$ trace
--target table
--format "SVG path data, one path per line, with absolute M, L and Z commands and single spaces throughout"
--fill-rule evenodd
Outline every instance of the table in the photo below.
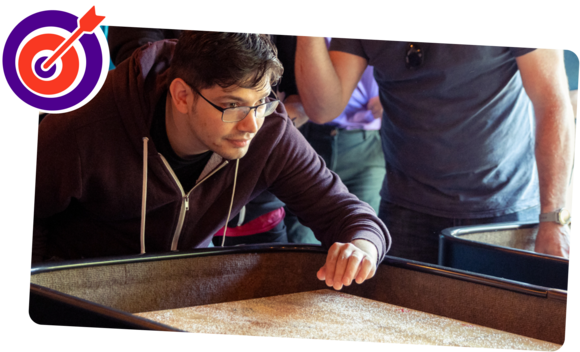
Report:
M 439 265 L 493 276 L 556 289 L 567 290 L 569 259 L 544 254 L 534 253 L 535 239 L 538 229 L 538 223 L 513 222 L 495 224 L 457 227 L 445 229 L 440 236 Z
M 216 334 L 282 337 L 369 342 L 397 343 L 431 345 L 547 351 L 555 351 L 562 346 L 555 344 L 418 311 L 386 303 L 376 301 L 327 289 L 320 290 L 231 302 L 140 313 L 136 315 L 190 332 Z
M 33 267 L 31 278 L 30 317 L 39 324 L 108 327 L 176 331 L 181 329 L 140 317 L 133 313 L 146 312 L 239 301 L 326 289 L 325 284 L 316 279 L 316 271 L 325 263 L 326 253 L 319 246 L 247 246 L 223 248 L 212 248 L 179 253 L 118 258 Z M 374 278 L 362 284 L 343 288 L 341 292 L 351 295 L 464 322 L 557 344 L 563 344 L 565 332 L 566 292 L 503 280 L 487 276 L 416 262 L 387 257 L 380 265 Z

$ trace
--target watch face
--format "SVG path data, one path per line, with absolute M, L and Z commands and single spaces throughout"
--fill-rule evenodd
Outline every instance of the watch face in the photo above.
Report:
M 562 209 L 558 212 L 557 217 L 558 215 L 558 222 L 563 225 L 565 225 L 569 223 L 571 216 L 570 217 L 570 212 L 566 209 Z

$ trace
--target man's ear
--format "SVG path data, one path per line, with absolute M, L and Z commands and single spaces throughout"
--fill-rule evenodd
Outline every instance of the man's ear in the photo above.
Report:
M 170 83 L 169 89 L 174 107 L 182 114 L 187 114 L 191 110 L 189 105 L 193 104 L 194 100 L 193 91 L 181 78 L 176 78 Z

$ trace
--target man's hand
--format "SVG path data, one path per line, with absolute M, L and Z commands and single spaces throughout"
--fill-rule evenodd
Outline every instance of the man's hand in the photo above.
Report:
M 563 226 L 552 222 L 540 222 L 539 228 L 535 244 L 535 252 L 568 258 L 570 245 L 569 235 L 570 229 L 567 225 Z
M 375 96 L 375 97 L 369 99 L 367 106 L 367 109 L 371 111 L 375 119 L 380 118 L 382 117 L 383 113 L 383 108 L 380 102 L 379 96 Z
M 334 243 L 329 249 L 325 265 L 317 272 L 318 279 L 326 282 L 327 286 L 332 287 L 338 291 L 344 286 L 350 286 L 353 280 L 360 284 L 374 276 L 376 270 L 377 258 L 377 251 L 374 245 L 368 241 L 364 240 L 355 240 L 350 243 Z

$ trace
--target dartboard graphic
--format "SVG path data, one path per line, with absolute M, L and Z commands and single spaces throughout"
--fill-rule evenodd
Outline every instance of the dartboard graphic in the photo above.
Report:
M 71 111 L 85 104 L 96 95 L 104 83 L 109 65 L 109 52 L 106 38 L 98 26 L 104 17 L 96 16 L 94 7 L 81 18 L 66 12 L 58 11 L 45 11 L 36 13 L 21 21 L 12 31 L 7 40 L 3 54 L 3 67 L 6 78 L 11 88 L 18 97 L 26 103 L 42 111 L 55 113 Z

